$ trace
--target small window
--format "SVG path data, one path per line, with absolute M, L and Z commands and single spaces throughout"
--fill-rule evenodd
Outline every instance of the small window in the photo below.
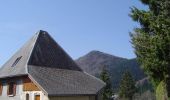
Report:
M 15 96 L 16 92 L 16 84 L 14 82 L 10 82 L 8 85 L 8 95 L 11 96 Z
M 19 62 L 22 57 L 21 55 L 20 57 L 18 57 L 12 65 L 11 67 L 13 67 Z
M 29 94 L 27 92 L 26 96 L 26 100 L 29 100 Z

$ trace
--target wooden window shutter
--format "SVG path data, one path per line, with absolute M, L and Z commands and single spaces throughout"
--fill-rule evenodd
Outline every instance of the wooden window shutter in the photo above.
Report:
M 16 94 L 16 83 L 14 82 L 8 82 L 7 89 L 7 95 L 11 95 L 15 96 Z
M 12 84 L 14 85 L 13 88 L 13 94 L 15 97 L 16 93 L 16 83 Z
M 7 95 L 9 95 L 9 81 L 7 84 Z
M 2 95 L 2 93 L 3 87 L 2 82 L 0 82 L 0 95 Z

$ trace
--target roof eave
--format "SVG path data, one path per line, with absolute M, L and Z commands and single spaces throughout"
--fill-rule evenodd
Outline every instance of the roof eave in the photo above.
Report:
M 4 76 L 0 77 L 0 79 L 4 79 L 16 77 L 27 76 L 29 74 L 20 74 L 16 75 Z
M 45 95 L 49 95 L 47 91 L 45 91 L 45 89 L 32 77 L 29 73 L 28 76 L 37 87 L 44 92 Z
M 59 96 L 63 97 L 63 96 L 67 97 L 72 96 L 94 96 L 98 94 L 48 94 L 49 97 L 54 97 Z

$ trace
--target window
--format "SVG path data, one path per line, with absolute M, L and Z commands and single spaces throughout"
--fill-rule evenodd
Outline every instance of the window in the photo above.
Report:
M 20 57 L 18 57 L 12 65 L 11 67 L 13 67 L 19 62 L 22 57 L 21 55 Z
M 95 100 L 98 100 L 98 95 L 96 95 L 95 98 Z
M 35 100 L 40 100 L 40 95 L 35 95 Z
M 0 82 L 0 95 L 2 95 L 3 87 L 2 82 Z
M 11 96 L 15 96 L 16 94 L 16 84 L 14 82 L 10 82 L 8 85 L 8 95 Z
M 26 100 L 29 100 L 29 94 L 27 92 L 26 96 Z

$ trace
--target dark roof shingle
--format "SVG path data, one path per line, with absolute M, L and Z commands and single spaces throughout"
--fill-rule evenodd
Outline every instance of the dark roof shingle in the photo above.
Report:
M 50 96 L 65 95 L 93 95 L 100 91 L 104 86 L 106 84 L 100 80 L 84 72 L 83 71 L 60 46 L 56 43 L 48 33 L 44 31 L 39 31 L 36 35 L 31 38 L 21 49 L 4 64 L 0 70 L 0 78 L 15 77 L 15 76 L 26 75 L 30 76 L 44 91 L 46 93 Z M 20 60 L 16 62 L 16 61 L 20 56 L 21 58 Z
M 60 95 L 58 96 L 65 95 L 94 95 L 102 89 L 104 85 L 104 83 L 98 79 L 88 74 L 83 72 L 70 70 L 60 69 L 53 68 L 40 66 L 29 66 L 29 73 L 36 81 L 48 94 L 50 96 L 55 96 Z

